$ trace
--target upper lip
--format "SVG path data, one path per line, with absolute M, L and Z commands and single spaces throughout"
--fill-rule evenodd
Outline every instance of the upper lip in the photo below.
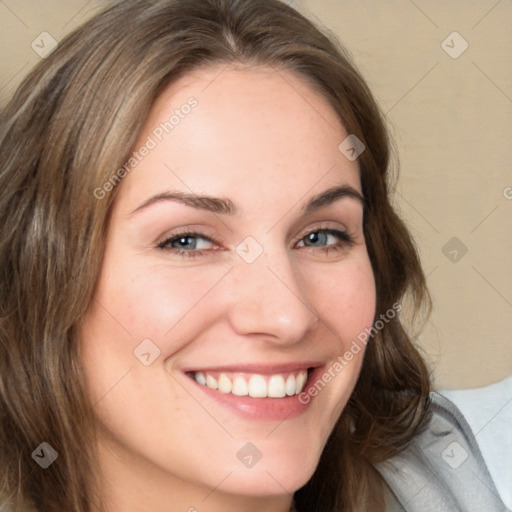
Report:
M 260 374 L 265 375 L 270 375 L 290 372 L 322 366 L 324 363 L 316 361 L 299 361 L 295 362 L 268 365 L 268 364 L 236 364 L 218 366 L 198 367 L 183 368 L 184 373 L 193 372 L 206 372 L 210 371 L 215 372 L 238 372 Z

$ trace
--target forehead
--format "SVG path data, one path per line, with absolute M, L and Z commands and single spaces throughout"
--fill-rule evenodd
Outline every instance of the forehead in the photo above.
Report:
M 197 193 L 225 195 L 235 191 L 239 196 L 259 194 L 275 200 L 291 192 L 302 195 L 315 188 L 316 184 L 322 189 L 335 184 L 346 183 L 360 190 L 358 163 L 349 161 L 337 148 L 348 135 L 338 116 L 325 97 L 316 91 L 301 77 L 290 71 L 263 67 L 238 68 L 224 64 L 196 70 L 187 74 L 166 88 L 155 102 L 134 147 L 135 152 L 145 146 L 152 146 L 146 155 L 138 161 L 124 181 L 122 195 L 135 200 L 158 190 L 177 189 Z

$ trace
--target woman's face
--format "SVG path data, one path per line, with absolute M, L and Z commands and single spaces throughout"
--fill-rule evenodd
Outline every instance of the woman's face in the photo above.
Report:
M 100 278 L 81 332 L 81 353 L 102 435 L 100 445 L 106 478 L 133 503 L 141 496 L 157 510 L 158 494 L 171 490 L 175 507 L 196 507 L 200 512 L 227 496 L 238 495 L 260 499 L 286 499 L 312 476 L 322 450 L 355 385 L 361 367 L 363 349 L 341 368 L 339 362 L 360 333 L 372 325 L 375 311 L 375 285 L 363 233 L 362 194 L 357 160 L 351 161 L 337 148 L 348 135 L 326 100 L 291 72 L 262 68 L 235 69 L 218 66 L 190 73 L 165 90 L 154 105 L 135 146 L 136 155 L 121 183 L 111 216 Z

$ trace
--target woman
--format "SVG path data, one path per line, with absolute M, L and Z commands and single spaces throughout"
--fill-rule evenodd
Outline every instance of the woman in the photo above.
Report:
M 429 302 L 415 246 L 388 199 L 389 138 L 372 95 L 344 51 L 293 9 L 275 0 L 131 0 L 115 4 L 72 34 L 24 81 L 3 114 L 1 141 L 2 266 L 1 381 L 3 499 L 13 510 L 62 511 L 287 511 L 504 510 L 468 426 L 452 404 L 432 391 L 428 371 L 404 326 L 400 313 L 406 303 L 417 314 Z

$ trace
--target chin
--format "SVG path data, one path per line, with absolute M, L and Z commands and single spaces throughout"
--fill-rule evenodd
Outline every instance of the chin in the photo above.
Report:
M 291 494 L 305 485 L 313 475 L 319 462 L 322 451 L 308 443 L 279 449 L 274 446 L 270 449 L 262 448 L 263 452 L 260 459 L 251 467 L 246 467 L 242 464 L 235 465 L 236 469 L 226 481 L 226 486 L 222 489 L 230 493 L 256 497 L 273 496 L 285 494 Z

